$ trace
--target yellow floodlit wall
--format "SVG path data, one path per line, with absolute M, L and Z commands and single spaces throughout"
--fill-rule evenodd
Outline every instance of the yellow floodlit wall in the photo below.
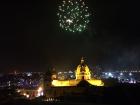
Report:
M 65 81 L 57 80 L 53 80 L 52 82 L 52 86 L 56 86 L 60 87 L 65 86 L 75 86 L 81 81 L 75 80 L 63 80 Z
M 98 86 L 104 86 L 104 83 L 100 80 L 90 79 L 92 80 L 87 80 L 91 85 Z

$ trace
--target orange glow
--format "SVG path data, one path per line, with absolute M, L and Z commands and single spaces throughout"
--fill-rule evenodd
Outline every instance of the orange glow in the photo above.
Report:
M 37 91 L 39 92 L 43 91 L 43 88 L 41 87 L 39 87 Z

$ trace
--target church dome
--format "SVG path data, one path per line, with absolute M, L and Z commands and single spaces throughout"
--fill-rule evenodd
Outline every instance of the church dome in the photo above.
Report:
M 78 65 L 75 73 L 76 75 L 76 79 L 82 79 L 87 80 L 91 78 L 91 74 L 89 68 L 85 63 L 83 57 L 81 59 L 81 63 Z

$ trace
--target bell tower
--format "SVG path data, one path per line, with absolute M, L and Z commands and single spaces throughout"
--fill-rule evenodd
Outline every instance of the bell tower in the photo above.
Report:
M 81 60 L 81 64 L 85 63 L 84 62 L 84 58 L 82 56 Z

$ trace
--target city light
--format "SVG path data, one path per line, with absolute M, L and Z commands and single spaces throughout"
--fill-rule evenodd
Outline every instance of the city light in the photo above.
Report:
M 130 71 L 129 76 L 132 76 L 132 73 Z
M 26 97 L 29 98 L 29 95 L 27 93 Z
M 37 91 L 40 92 L 43 90 L 42 86 L 41 88 L 40 86 Z
M 16 91 L 19 93 L 22 91 L 18 90 Z
M 123 74 L 121 71 L 120 75 L 122 76 Z
M 42 86 L 41 88 L 40 86 L 37 91 L 37 97 L 43 96 L 44 95 L 43 90 Z
M 113 75 L 110 71 L 108 74 L 109 77 L 113 78 Z
M 26 96 L 26 93 L 23 93 L 24 96 Z

